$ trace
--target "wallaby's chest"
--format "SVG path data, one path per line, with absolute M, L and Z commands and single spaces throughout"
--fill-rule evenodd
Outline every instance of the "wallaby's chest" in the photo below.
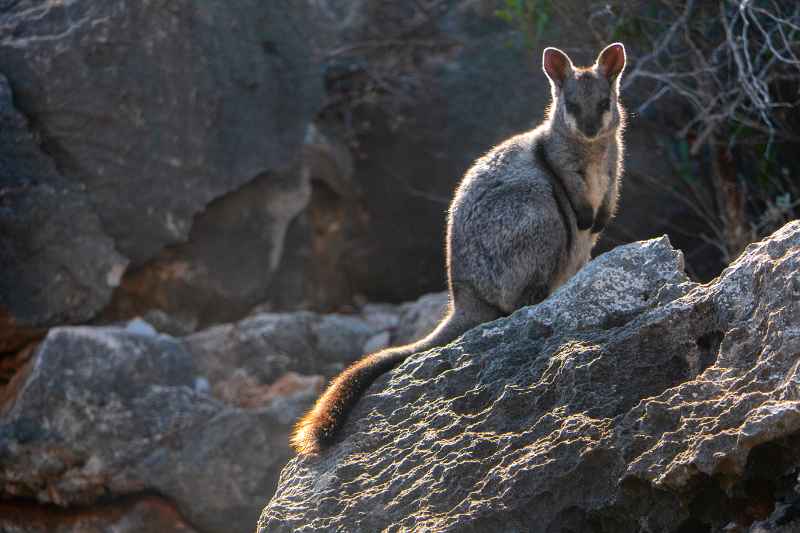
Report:
M 583 171 L 583 175 L 585 182 L 585 188 L 588 202 L 596 211 L 602 203 L 607 190 L 610 185 L 611 181 L 610 169 L 608 163 L 608 158 L 605 154 L 604 156 L 592 158 L 586 162 Z

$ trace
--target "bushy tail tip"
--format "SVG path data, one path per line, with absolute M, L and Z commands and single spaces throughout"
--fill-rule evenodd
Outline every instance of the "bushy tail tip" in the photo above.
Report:
M 396 366 L 410 354 L 449 342 L 478 322 L 455 321 L 451 312 L 431 334 L 419 342 L 400 347 L 391 348 L 369 355 L 354 363 L 334 379 L 314 405 L 297 423 L 290 438 L 290 445 L 299 455 L 308 455 L 318 453 L 331 442 L 344 423 L 353 407 L 360 397 L 378 377 Z
M 314 435 L 313 426 L 307 420 L 308 415 L 306 415 L 296 424 L 290 437 L 290 445 L 298 455 L 309 455 L 318 453 L 320 450 L 320 443 L 318 438 Z
M 341 403 L 347 395 L 349 382 L 353 372 L 351 368 L 336 378 L 312 407 L 296 424 L 290 437 L 290 445 L 300 455 L 317 454 L 331 438 L 336 430 L 343 420 L 343 411 Z
M 297 422 L 289 443 L 297 453 L 305 455 L 317 453 L 329 443 L 343 424 L 353 406 L 362 394 L 377 377 L 391 368 L 404 358 L 407 352 L 400 350 L 387 350 L 366 357 L 356 362 L 335 378 L 311 409 Z

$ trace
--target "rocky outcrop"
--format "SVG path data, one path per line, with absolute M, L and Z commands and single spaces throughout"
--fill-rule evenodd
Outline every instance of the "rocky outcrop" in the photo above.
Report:
M 318 455 L 293 459 L 283 471 L 277 491 L 260 518 L 259 531 L 633 531 L 796 531 L 800 500 L 797 483 L 800 461 L 800 222 L 792 222 L 764 241 L 753 245 L 717 279 L 705 286 L 690 282 L 683 273 L 682 257 L 665 238 L 622 246 L 593 261 L 545 302 L 476 328 L 448 346 L 415 355 L 376 382 L 355 409 L 334 446 Z
M 367 350 L 379 349 L 421 327 L 420 310 L 442 313 L 446 296 L 432 294 L 419 303 L 400 306 L 370 305 L 357 315 L 322 315 L 310 312 L 257 314 L 234 324 L 221 325 L 180 339 L 161 333 L 141 318 L 120 327 L 69 327 L 52 329 L 35 352 L 22 359 L 9 384 L 0 388 L 0 530 L 27 533 L 50 531 L 223 532 L 252 530 L 266 496 L 274 491 L 280 471 L 291 455 L 288 444 L 289 428 L 321 391 L 324 381 Z

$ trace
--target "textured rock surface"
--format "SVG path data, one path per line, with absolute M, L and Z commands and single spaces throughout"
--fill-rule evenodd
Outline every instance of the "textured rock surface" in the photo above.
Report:
M 40 149 L 26 119 L 14 108 L 12 92 L 5 77 L 0 74 L 0 273 L 0 353 L 18 349 L 42 328 L 55 324 L 80 322 L 89 319 L 110 300 L 111 295 L 129 261 L 115 251 L 113 242 L 104 231 L 84 190 L 79 186 L 59 173 L 52 159 Z
M 547 301 L 472 330 L 449 346 L 416 355 L 377 382 L 353 412 L 338 443 L 318 456 L 293 459 L 284 470 L 278 490 L 260 518 L 259 531 L 651 531 L 795 531 L 798 507 L 797 480 L 800 456 L 800 222 L 794 222 L 749 249 L 716 280 L 704 286 L 688 282 L 682 271 L 682 258 L 664 238 L 620 247 L 592 262 Z
M 279 472 L 291 455 L 287 439 L 291 425 L 318 395 L 325 381 L 363 353 L 377 337 L 389 343 L 397 330 L 414 331 L 421 327 L 420 310 L 430 310 L 430 301 L 442 300 L 441 295 L 431 295 L 418 304 L 366 306 L 359 315 L 322 315 L 310 312 L 258 314 L 234 324 L 221 325 L 180 339 L 161 334 L 143 319 L 132 320 L 125 328 L 77 327 L 52 329 L 35 353 L 20 360 L 9 384 L 0 388 L 0 501 L 0 530 L 27 533 L 46 531 L 187 531 L 222 532 L 252 530 L 265 499 L 276 488 Z

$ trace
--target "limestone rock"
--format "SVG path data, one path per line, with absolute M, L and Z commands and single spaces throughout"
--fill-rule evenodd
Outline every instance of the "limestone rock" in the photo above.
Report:
M 260 518 L 258 531 L 589 531 L 598 532 L 761 531 L 774 525 L 781 532 L 796 527 L 800 432 L 800 222 L 792 222 L 762 242 L 753 245 L 717 279 L 705 286 L 689 282 L 682 272 L 682 257 L 664 238 L 620 247 L 594 260 L 545 302 L 476 328 L 448 346 L 417 354 L 375 383 L 350 416 L 337 442 L 319 455 L 293 459 L 284 470 L 277 491 Z

